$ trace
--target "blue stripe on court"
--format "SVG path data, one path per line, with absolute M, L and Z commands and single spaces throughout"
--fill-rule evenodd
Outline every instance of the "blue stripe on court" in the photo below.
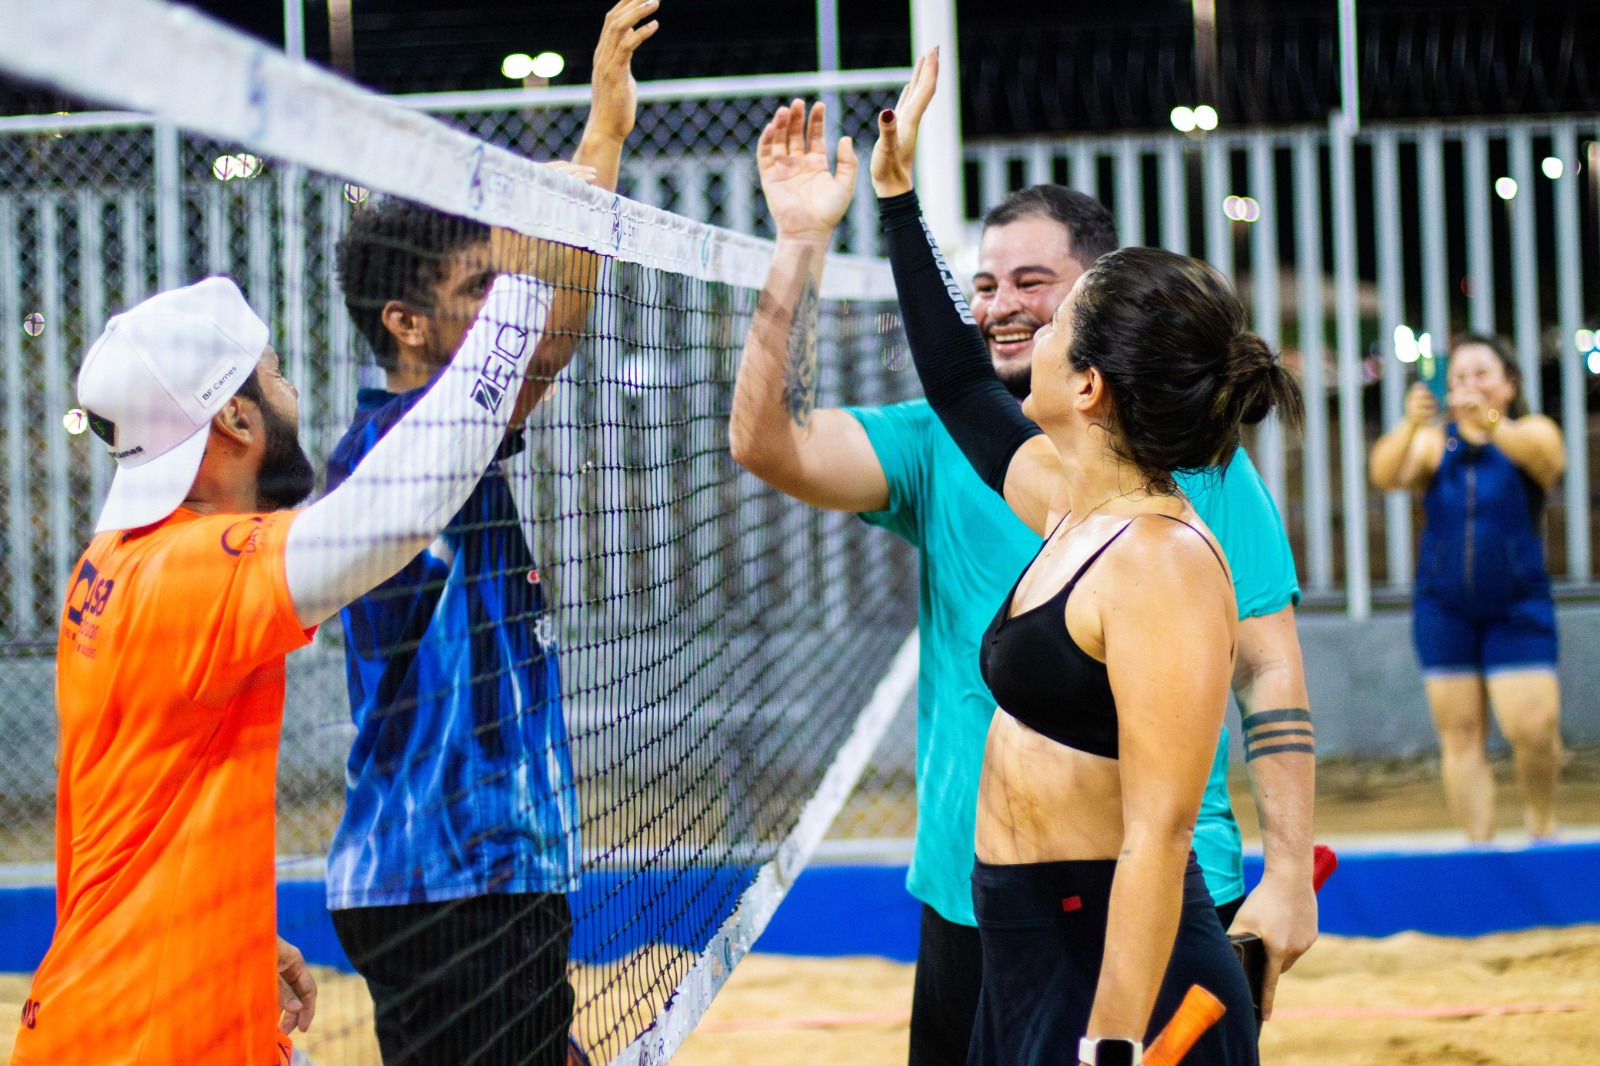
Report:
M 1600 923 L 1600 841 L 1515 848 L 1417 852 L 1371 851 L 1346 853 L 1319 899 L 1322 932 L 1350 936 L 1385 936 L 1408 930 L 1441 935 L 1472 936 L 1537 927 Z M 695 950 L 706 941 L 749 882 L 749 873 L 737 868 L 694 867 L 672 870 L 590 871 L 571 903 L 579 919 L 574 934 L 574 957 L 597 963 L 614 961 L 655 941 Z M 904 891 L 905 867 L 894 865 L 820 865 L 801 873 L 755 950 L 794 955 L 876 955 L 907 962 L 915 957 L 921 906 Z M 0 972 L 32 971 L 45 952 L 54 923 L 54 891 L 48 884 L 0 887 Z M 349 969 L 325 910 L 325 887 L 319 879 L 281 882 L 278 893 L 280 931 L 314 963 Z M 1246 881 L 1253 886 L 1262 872 L 1260 856 L 1246 856 Z

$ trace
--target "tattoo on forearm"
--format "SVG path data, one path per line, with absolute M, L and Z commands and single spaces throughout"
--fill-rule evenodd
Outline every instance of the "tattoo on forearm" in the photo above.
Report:
M 808 272 L 804 288 L 794 309 L 789 333 L 785 372 L 784 398 L 790 418 L 798 426 L 805 427 L 814 408 L 815 398 L 818 341 L 817 337 L 820 303 L 815 280 Z
M 1301 707 L 1263 711 L 1244 715 L 1242 720 L 1245 732 L 1244 741 L 1247 762 L 1263 756 L 1288 753 L 1315 754 L 1314 735 L 1309 711 Z

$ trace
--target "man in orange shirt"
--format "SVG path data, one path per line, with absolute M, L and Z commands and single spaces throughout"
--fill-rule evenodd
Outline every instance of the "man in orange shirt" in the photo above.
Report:
M 289 1061 L 288 1031 L 308 1028 L 315 1010 L 316 988 L 297 951 L 275 936 L 274 790 L 287 652 L 308 642 L 316 625 L 396 571 L 437 536 L 492 460 L 516 401 L 512 383 L 559 372 L 571 345 L 538 347 L 553 294 L 547 282 L 514 273 L 499 277 L 454 362 L 343 486 L 304 511 L 291 511 L 312 489 L 312 468 L 297 440 L 297 395 L 267 343 L 267 331 L 230 280 L 215 278 L 156 296 L 112 320 L 85 358 L 77 387 L 92 428 L 117 458 L 118 469 L 91 543 L 74 572 L 62 618 L 57 663 L 60 751 L 57 845 L 58 928 L 30 989 L 12 1059 L 13 1066 L 275 1065 Z M 496 230 L 498 251 L 528 262 L 523 239 Z

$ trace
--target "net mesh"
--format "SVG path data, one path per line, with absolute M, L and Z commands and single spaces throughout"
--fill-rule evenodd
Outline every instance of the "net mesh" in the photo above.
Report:
M 418 1006 L 463 976 L 426 974 L 443 960 L 478 967 L 482 986 L 456 1013 L 492 1003 L 503 986 L 532 982 L 510 1024 L 552 1034 L 564 1012 L 550 960 L 572 983 L 572 1036 L 597 1061 L 651 1059 L 676 1045 L 661 1015 L 713 990 L 760 924 L 731 924 L 778 869 L 777 895 L 805 858 L 796 833 L 819 797 L 841 801 L 839 762 L 915 622 L 916 571 L 910 549 L 849 516 L 812 511 L 771 491 L 735 465 L 726 446 L 734 379 L 762 274 L 725 266 L 751 250 L 726 233 L 652 215 L 638 223 L 617 214 L 617 255 L 600 257 L 569 344 L 573 355 L 487 476 L 504 495 L 477 491 L 435 545 L 355 610 L 329 620 L 310 647 L 290 655 L 276 797 L 279 929 L 315 962 L 346 967 L 351 944 L 374 944 L 420 973 L 389 1002 L 396 1011 Z M 351 279 L 339 277 L 340 245 L 391 197 L 362 185 L 366 172 L 310 169 L 254 144 L 132 122 L 125 127 L 0 134 L 0 236 L 0 508 L 6 565 L 0 568 L 0 674 L 13 757 L 0 763 L 2 892 L 47 884 L 54 871 L 55 653 L 60 606 L 114 471 L 101 443 L 64 425 L 79 360 L 109 316 L 160 290 L 215 274 L 231 276 L 263 321 L 298 393 L 298 435 L 325 494 L 384 432 L 362 418 L 385 379 L 372 341 L 346 308 Z M 560 888 L 562 853 L 576 855 L 569 917 L 509 893 L 491 909 L 446 904 L 380 925 L 327 927 L 322 876 L 347 806 L 346 786 L 377 765 L 399 779 L 417 839 L 390 848 L 376 829 L 362 887 L 416 893 L 416 870 L 540 856 Z M 834 284 L 821 305 L 816 401 L 822 405 L 892 403 L 914 389 L 892 304 L 855 285 Z M 443 240 L 404 248 L 425 266 L 380 277 L 376 290 L 412 304 L 418 277 L 436 300 L 429 339 L 448 348 L 449 292 L 482 242 L 482 222 L 445 222 Z M 376 1062 L 371 1001 L 353 980 L 328 974 L 321 1017 L 299 1046 L 322 1064 Z M 728 252 L 701 274 L 629 261 L 625 245 L 649 246 L 652 223 Z M 361 656 L 411 663 L 409 686 L 371 698 L 360 730 L 351 720 Z M 868 771 L 886 789 L 910 794 L 909 743 L 903 740 Z M 416 619 L 455 601 L 451 573 L 462 574 L 465 617 L 447 640 Z M 752 170 L 715 127 L 716 144 L 743 186 L 710 214 L 757 196 Z M 482 1030 L 461 1061 L 508 1062 L 493 1030 Z M 857 801 L 848 831 L 875 837 L 891 824 Z M 701 127 L 676 125 L 661 153 L 688 152 Z M 901 731 L 910 725 L 904 689 L 888 694 Z M 402 753 L 372 751 L 373 737 L 416 742 Z M 468 666 L 416 665 L 455 648 Z M 468 716 L 459 736 L 427 716 Z M 514 692 L 522 681 L 552 686 L 542 698 Z M 540 188 L 514 190 L 541 216 Z M 483 651 L 514 630 L 513 651 Z M 464 736 L 473 757 L 448 750 Z M 447 841 L 460 828 L 484 837 Z

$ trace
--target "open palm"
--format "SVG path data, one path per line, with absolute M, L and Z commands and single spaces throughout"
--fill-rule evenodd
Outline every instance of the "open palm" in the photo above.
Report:
M 758 168 L 763 191 L 779 237 L 829 237 L 844 215 L 853 197 L 858 166 L 851 140 L 846 137 L 839 140 L 837 173 L 830 170 L 825 141 L 825 111 L 819 102 L 811 110 L 808 122 L 804 101 L 797 100 L 779 110 L 763 131 L 758 146 Z

